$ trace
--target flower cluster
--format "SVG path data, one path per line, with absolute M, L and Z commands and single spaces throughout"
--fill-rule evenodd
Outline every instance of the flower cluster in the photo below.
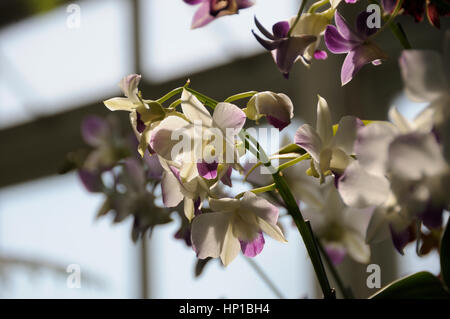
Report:
M 405 33 L 393 20 L 401 13 L 413 14 L 419 22 L 425 9 L 431 23 L 439 27 L 439 16 L 449 15 L 447 1 L 382 1 L 382 6 L 373 12 L 364 9 L 355 19 L 355 26 L 351 27 L 337 9 L 344 4 L 358 5 L 356 0 L 324 0 L 314 2 L 305 13 L 304 0 L 297 16 L 275 23 L 270 32 L 255 18 L 256 30 L 252 32 L 257 41 L 270 52 L 280 72 L 287 79 L 296 61 L 300 61 L 309 68 L 315 60 L 326 60 L 328 53 L 321 49 L 322 39 L 328 51 L 334 54 L 346 54 L 341 71 L 341 84 L 345 85 L 354 79 L 358 71 L 367 64 L 379 65 L 389 57 L 374 40 L 388 26 L 404 47 L 399 62 L 405 93 L 411 100 L 426 103 L 426 107 L 411 121 L 393 106 L 389 109 L 389 121 L 373 121 L 348 115 L 333 122 L 328 101 L 318 94 L 316 124 L 302 124 L 284 146 L 271 155 L 266 154 L 257 137 L 248 132 L 263 119 L 274 128 L 273 138 L 290 125 L 294 115 L 294 104 L 286 94 L 268 91 L 240 93 L 218 101 L 192 89 L 189 82 L 158 99 L 145 99 L 139 88 L 141 76 L 133 73 L 119 82 L 124 96 L 103 101 L 108 110 L 129 112 L 131 126 L 138 141 L 133 148 L 131 140 L 118 135 L 115 122 L 94 117 L 86 119 L 82 126 L 83 137 L 92 150 L 78 162 L 80 176 L 88 191 L 105 193 L 108 197 L 99 214 L 113 211 L 117 222 L 132 214 L 135 219 L 133 239 L 157 225 L 169 222 L 172 209 L 180 214 L 182 222 L 176 238 L 184 239 L 200 260 L 219 258 L 225 266 L 229 264 L 241 253 L 250 258 L 261 253 L 268 237 L 280 242 L 287 242 L 279 220 L 280 212 L 291 216 L 304 241 L 325 297 L 333 296 L 323 266 L 322 257 L 337 265 L 347 255 L 359 263 L 368 263 L 371 257 L 370 244 L 391 238 L 393 246 L 403 255 L 404 246 L 417 239 L 418 251 L 425 253 L 438 248 L 440 236 L 444 227 L 444 212 L 449 208 L 450 166 L 450 81 L 448 74 L 449 53 L 411 49 Z M 233 14 L 254 4 L 249 0 L 183 0 L 190 5 L 199 5 L 192 24 L 193 28 L 202 27 L 217 18 Z M 246 175 L 236 182 L 249 182 L 253 188 L 237 194 L 233 193 L 234 175 Z M 165 208 L 159 206 L 156 188 L 160 189 L 160 200 Z

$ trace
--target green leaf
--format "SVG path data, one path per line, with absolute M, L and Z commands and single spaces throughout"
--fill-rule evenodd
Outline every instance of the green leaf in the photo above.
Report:
M 450 299 L 450 295 L 444 288 L 440 280 L 432 274 L 428 272 L 419 272 L 395 281 L 388 285 L 369 298 L 372 299 Z
M 450 288 L 450 228 L 449 226 L 450 222 L 447 222 L 446 230 L 445 231 L 441 241 L 440 252 L 441 274 L 443 280 L 447 287 L 448 288 Z

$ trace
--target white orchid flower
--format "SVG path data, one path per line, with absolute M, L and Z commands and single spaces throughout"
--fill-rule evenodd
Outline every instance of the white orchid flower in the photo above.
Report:
M 126 97 L 117 97 L 106 100 L 104 103 L 107 108 L 112 111 L 126 111 L 130 112 L 130 120 L 133 129 L 140 143 L 138 150 L 141 156 L 143 157 L 146 150 L 147 150 L 151 135 L 152 130 L 158 125 L 161 120 L 165 118 L 166 114 L 164 110 L 160 104 L 154 101 L 145 101 L 140 98 L 138 87 L 142 75 L 132 74 L 123 78 L 119 84 L 119 86 Z
M 301 147 L 311 155 L 312 159 L 313 167 L 320 176 L 320 181 L 323 182 L 326 175 L 332 172 L 338 175 L 342 174 L 344 170 L 349 164 L 353 160 L 351 156 L 354 152 L 353 147 L 358 127 L 362 126 L 362 122 L 354 116 L 346 116 L 341 119 L 336 133 L 333 137 L 333 128 L 330 111 L 326 100 L 318 95 L 317 116 L 316 130 L 311 125 L 307 124 L 302 125 L 297 131 L 295 137 L 295 143 Z
M 450 81 L 449 75 L 450 69 L 450 32 L 447 31 L 443 55 L 435 51 L 425 50 L 404 50 L 399 60 L 400 67 L 406 94 L 411 100 L 418 102 L 426 102 L 430 103 L 426 110 L 433 114 L 431 122 L 434 130 L 439 136 L 441 143 L 444 147 L 444 153 L 448 162 L 450 159 Z
M 163 179 L 163 193 L 166 207 L 174 207 L 184 198 L 184 208 L 186 217 L 191 220 L 209 191 L 219 180 L 230 186 L 230 178 L 232 167 L 239 168 L 237 147 L 235 145 L 235 139 L 245 122 L 245 113 L 236 106 L 229 103 L 219 103 L 216 107 L 212 116 L 198 99 L 188 91 L 184 90 L 181 99 L 181 105 L 185 118 L 170 116 L 159 123 L 152 133 L 149 145 L 165 164 L 165 173 Z
M 306 206 L 303 210 L 304 217 L 311 221 L 311 225 L 317 237 L 323 241 L 328 254 L 335 264 L 339 264 L 347 253 L 356 261 L 362 263 L 368 263 L 370 259 L 370 248 L 365 241 L 365 234 L 371 215 L 372 209 L 359 209 L 350 207 L 344 204 L 332 181 L 329 181 L 319 189 L 322 196 L 322 201 L 310 201 L 308 196 L 304 200 Z
M 277 225 L 279 211 L 277 207 L 273 205 L 266 200 L 250 192 L 246 192 L 241 199 L 226 198 L 218 199 L 210 199 L 209 204 L 213 212 L 201 214 L 195 217 L 192 223 L 191 234 L 192 245 L 197 254 L 198 258 L 203 259 L 209 257 L 215 258 L 220 257 L 225 266 L 231 263 L 237 256 L 241 249 L 245 256 L 253 257 L 260 253 L 265 243 L 263 233 L 281 242 L 287 242 L 281 230 Z

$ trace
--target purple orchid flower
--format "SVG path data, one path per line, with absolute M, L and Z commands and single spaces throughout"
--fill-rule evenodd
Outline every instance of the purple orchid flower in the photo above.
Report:
M 342 66 L 341 75 L 341 79 L 342 85 L 347 84 L 363 66 L 369 63 L 376 65 L 381 64 L 381 60 L 385 60 L 387 56 L 377 45 L 371 42 L 369 37 L 379 29 L 375 28 L 369 28 L 367 24 L 367 19 L 371 13 L 364 11 L 357 16 L 356 27 L 356 32 L 352 30 L 342 16 L 337 11 L 335 14 L 335 20 L 336 26 L 331 25 L 327 26 L 324 37 L 327 48 L 333 53 L 338 54 L 342 54 L 346 53 L 347 55 Z
M 206 25 L 216 19 L 223 16 L 237 14 L 240 9 L 244 9 L 250 7 L 254 4 L 252 1 L 246 0 L 182 0 L 186 3 L 190 5 L 195 5 L 200 4 L 199 8 L 194 15 L 191 27 L 193 29 L 205 26 Z
M 279 69 L 286 79 L 288 77 L 291 69 L 296 61 L 301 57 L 302 57 L 305 51 L 310 44 L 316 41 L 317 37 L 312 35 L 305 35 L 307 34 L 293 36 L 289 35 L 290 25 L 288 21 L 282 21 L 274 24 L 272 28 L 273 34 L 263 27 L 255 17 L 255 23 L 258 29 L 268 40 L 264 39 L 258 35 L 252 30 L 252 32 L 258 42 L 266 49 L 272 52 L 273 58 Z

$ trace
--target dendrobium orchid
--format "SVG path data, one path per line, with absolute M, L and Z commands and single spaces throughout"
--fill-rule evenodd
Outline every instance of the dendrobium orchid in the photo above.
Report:
M 277 94 L 269 91 L 261 92 L 254 95 L 249 101 L 246 108 L 243 110 L 249 119 L 257 121 L 264 116 L 266 117 L 268 122 L 273 126 L 279 129 L 280 131 L 290 124 L 290 122 L 294 115 L 293 110 L 294 108 L 292 102 L 288 96 L 282 93 Z
M 210 199 L 209 202 L 212 212 L 201 214 L 195 217 L 192 223 L 191 236 L 191 240 L 193 247 L 197 254 L 198 258 L 203 259 L 208 257 L 217 258 L 219 256 L 225 266 L 231 263 L 237 256 L 240 249 L 247 257 L 253 257 L 257 255 L 262 251 L 265 242 L 263 232 L 276 240 L 282 242 L 287 242 L 281 230 L 277 225 L 279 209 L 266 200 L 250 192 L 246 192 L 241 199 L 224 198 L 218 199 Z
M 193 18 L 191 28 L 193 29 L 205 26 L 214 20 L 220 17 L 228 15 L 238 14 L 239 10 L 251 7 L 255 2 L 248 0 L 182 0 L 186 3 L 190 5 L 200 5 Z
M 164 166 L 166 171 L 163 180 L 163 194 L 166 206 L 171 207 L 175 206 L 184 198 L 186 216 L 189 220 L 193 218 L 196 209 L 193 204 L 198 200 L 202 201 L 205 197 L 208 190 L 217 180 L 221 180 L 228 185 L 232 167 L 240 170 L 238 149 L 236 145 L 236 137 L 242 128 L 246 120 L 245 113 L 236 106 L 230 103 L 220 103 L 216 106 L 212 116 L 199 100 L 194 95 L 183 89 L 181 102 L 184 118 L 176 116 L 170 116 L 165 119 L 153 130 L 150 145 L 153 151 L 160 156 L 160 160 L 168 163 Z M 174 187 L 177 183 L 181 184 L 178 188 Z
M 152 130 L 158 122 L 166 117 L 166 112 L 158 102 L 154 101 L 144 101 L 140 96 L 138 86 L 141 79 L 141 75 L 131 74 L 122 79 L 119 85 L 125 96 L 126 97 L 117 97 L 104 101 L 105 106 L 112 111 L 126 111 L 130 112 L 130 120 L 133 128 L 140 142 L 139 152 L 141 156 L 144 156 L 145 150 L 147 149 Z
M 266 50 L 271 51 L 275 62 L 278 68 L 285 78 L 288 78 L 291 69 L 296 61 L 302 57 L 308 47 L 317 40 L 317 36 L 308 34 L 293 35 L 288 33 L 292 25 L 287 21 L 282 21 L 273 25 L 271 33 L 261 25 L 255 17 L 255 22 L 258 29 L 267 39 L 264 39 L 257 34 L 252 30 L 253 34 L 257 40 Z
M 336 26 L 330 25 L 326 28 L 324 37 L 327 48 L 333 53 L 338 54 L 347 54 L 341 69 L 341 83 L 344 85 L 350 82 L 358 71 L 366 64 L 371 63 L 374 65 L 379 65 L 381 61 L 387 59 L 386 55 L 376 44 L 372 42 L 370 38 L 378 29 L 376 28 L 369 28 L 367 24 L 368 12 L 364 11 L 357 16 L 356 27 L 356 31 L 352 30 L 342 16 L 336 10 L 335 17 Z
M 321 197 L 312 200 L 309 196 L 304 198 L 304 202 L 306 206 L 303 210 L 305 217 L 310 220 L 313 229 L 315 233 L 325 244 L 325 248 L 331 259 L 335 264 L 339 264 L 343 259 L 347 253 L 356 261 L 362 263 L 368 263 L 370 258 L 370 248 L 365 241 L 365 234 L 371 215 L 372 209 L 359 209 L 350 207 L 344 204 L 333 182 L 329 181 L 319 189 Z
M 308 13 L 303 13 L 295 25 L 296 17 L 292 17 L 289 22 L 290 26 L 296 25 L 292 28 L 291 35 L 294 36 L 309 35 L 316 36 L 316 41 L 308 46 L 303 55 L 301 60 L 305 65 L 309 67 L 311 62 L 313 58 L 317 60 L 323 60 L 327 58 L 327 54 L 326 51 L 318 50 L 319 44 L 320 46 L 322 36 L 327 26 L 331 23 L 335 10 L 332 6 L 331 8 L 322 12 Z
M 360 120 L 352 116 L 345 116 L 340 121 L 336 134 L 333 136 L 333 127 L 327 101 L 319 95 L 318 97 L 316 130 L 311 125 L 307 124 L 302 125 L 297 131 L 295 135 L 295 143 L 301 147 L 311 155 L 311 164 L 312 174 L 320 178 L 321 183 L 323 183 L 326 175 L 333 173 L 338 177 L 352 160 L 353 146 L 356 137 L 357 129 L 363 124 Z

